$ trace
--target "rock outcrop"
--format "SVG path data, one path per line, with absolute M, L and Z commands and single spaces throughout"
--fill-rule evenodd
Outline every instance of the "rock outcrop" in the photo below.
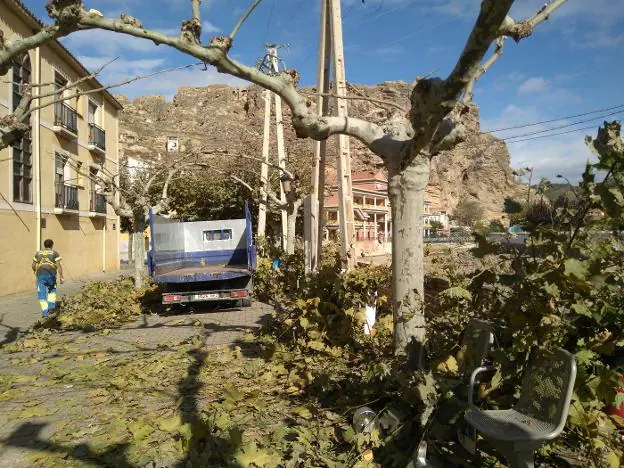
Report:
M 264 108 L 263 90 L 254 86 L 247 88 L 236 88 L 220 85 L 199 88 L 180 88 L 171 103 L 161 96 L 147 96 L 130 101 L 122 96 L 118 96 L 125 108 L 121 120 L 120 137 L 124 154 L 144 160 L 165 153 L 167 137 L 178 137 L 182 151 L 192 146 L 230 153 L 234 162 L 240 153 L 260 157 L 262 148 Z M 428 195 L 434 210 L 452 211 L 461 198 L 476 199 L 483 205 L 487 219 L 503 218 L 503 205 L 505 197 L 517 195 L 518 189 L 510 165 L 510 155 L 504 142 L 480 131 L 478 106 L 471 105 L 468 117 L 469 139 L 451 151 L 441 153 L 433 158 Z M 349 86 L 349 94 L 394 102 L 408 108 L 411 85 L 403 82 L 385 82 L 375 86 Z M 291 125 L 289 108 L 284 107 L 284 128 L 288 158 L 296 158 L 297 168 L 303 177 L 309 173 L 313 155 L 313 141 L 297 139 Z M 392 112 L 402 112 L 398 109 L 364 100 L 349 100 L 350 115 L 378 122 L 386 120 Z M 351 139 L 352 171 L 375 170 L 381 167 L 381 160 L 357 140 Z M 335 172 L 335 145 L 333 137 L 328 144 L 328 172 Z M 271 128 L 272 158 L 276 154 L 275 128 Z M 256 168 L 253 162 L 237 162 Z M 257 176 L 257 170 L 252 168 L 250 177 Z

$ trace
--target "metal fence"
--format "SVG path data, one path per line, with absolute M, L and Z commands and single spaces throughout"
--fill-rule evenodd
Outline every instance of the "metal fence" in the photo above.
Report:
M 60 208 L 74 210 L 79 210 L 79 204 L 78 191 L 77 187 L 68 186 L 66 185 L 57 183 L 55 189 L 55 207 Z
M 453 243 L 462 244 L 470 242 L 473 238 L 469 235 L 453 235 L 448 236 L 441 235 L 437 236 L 424 236 L 424 243 Z
M 77 115 L 76 111 L 64 102 L 57 102 L 55 105 L 55 119 L 54 123 L 56 126 L 60 126 L 73 133 L 76 134 L 78 133 L 77 124 Z
M 106 146 L 105 131 L 100 127 L 93 123 L 90 123 L 89 126 L 90 133 L 89 138 L 89 144 L 93 145 L 100 149 L 104 151 L 106 150 Z

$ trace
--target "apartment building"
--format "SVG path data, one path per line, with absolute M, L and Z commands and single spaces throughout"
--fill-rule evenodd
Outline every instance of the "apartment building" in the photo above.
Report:
M 30 130 L 20 143 L 0 151 L 0 263 L 3 273 L 0 277 L 0 295 L 34 288 L 34 279 L 31 267 L 33 253 L 42 246 L 43 240 L 51 238 L 61 255 L 66 279 L 119 269 L 119 219 L 105 200 L 98 182 L 104 173 L 118 173 L 118 115 L 122 108 L 119 102 L 94 79 L 79 82 L 78 89 L 82 92 L 94 92 L 62 101 L 35 111 L 31 114 Z M 63 89 L 90 74 L 69 51 L 55 41 L 30 51 L 0 81 L 0 118 L 10 113 L 20 101 L 24 83 L 43 86 L 33 87 L 33 93 L 53 94 L 32 103 L 36 107 L 61 97 L 66 98 L 76 93 L 76 89 Z M 8 42 L 15 37 L 27 37 L 44 25 L 18 0 L 0 0 L 0 29 Z

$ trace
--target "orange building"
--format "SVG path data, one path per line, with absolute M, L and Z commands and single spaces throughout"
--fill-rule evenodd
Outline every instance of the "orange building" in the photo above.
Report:
M 354 232 L 359 250 L 374 250 L 381 244 L 389 244 L 392 237 L 392 218 L 390 201 L 388 195 L 388 180 L 383 171 L 374 172 L 358 172 L 352 174 L 352 183 L 354 214 Z M 326 228 L 326 237 L 337 235 L 339 227 L 339 199 L 338 189 L 333 176 L 328 194 L 325 198 Z M 430 223 L 434 221 L 440 222 L 446 230 L 449 226 L 447 211 L 440 211 L 433 191 L 428 189 L 425 195 L 425 200 L 423 210 L 423 219 L 425 231 L 425 235 L 429 235 L 431 230 Z

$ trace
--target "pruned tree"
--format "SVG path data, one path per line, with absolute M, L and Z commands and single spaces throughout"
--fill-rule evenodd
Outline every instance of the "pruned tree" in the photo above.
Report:
M 117 175 L 108 173 L 97 178 L 97 182 L 101 187 L 107 202 L 113 209 L 117 215 L 130 221 L 134 235 L 132 236 L 134 260 L 134 270 L 135 286 L 140 289 L 143 285 L 145 274 L 145 248 L 143 234 L 149 222 L 149 210 L 162 216 L 170 217 L 176 214 L 171 205 L 169 190 L 172 181 L 186 170 L 198 164 L 196 156 L 180 155 L 171 161 L 146 163 L 133 168 L 123 163 L 120 171 Z
M 426 327 L 423 307 L 424 287 L 423 252 L 423 205 L 432 157 L 464 140 L 464 125 L 462 120 L 476 82 L 503 54 L 503 38 L 510 37 L 517 42 L 531 35 L 535 28 L 568 0 L 551 0 L 532 16 L 519 22 L 508 16 L 514 0 L 482 0 L 479 14 L 465 45 L 453 69 L 446 78 L 431 77 L 415 79 L 411 96 L 411 108 L 407 114 L 397 110 L 381 125 L 352 117 L 319 116 L 310 98 L 297 91 L 299 75 L 293 68 L 270 77 L 254 67 L 244 65 L 228 55 L 237 33 L 260 0 L 255 0 L 227 36 L 212 37 L 207 44 L 201 44 L 200 0 L 191 0 L 190 19 L 183 21 L 179 35 L 173 36 L 147 28 L 136 18 L 125 15 L 115 19 L 105 17 L 96 10 L 85 10 L 82 0 L 50 0 L 46 9 L 54 22 L 29 37 L 0 43 L 0 69 L 6 70 L 11 61 L 27 50 L 76 31 L 98 28 L 149 40 L 156 44 L 169 46 L 216 67 L 218 71 L 255 83 L 279 95 L 291 109 L 293 125 L 298 137 L 322 140 L 339 133 L 357 138 L 382 159 L 389 173 L 389 195 L 392 205 L 393 227 L 393 302 L 396 352 L 400 354 L 406 353 L 410 344 L 424 344 Z M 493 55 L 485 60 L 488 50 L 498 41 Z
M 266 162 L 261 159 L 245 155 L 239 155 L 236 157 L 266 164 L 273 169 L 279 174 L 277 184 L 283 188 L 285 199 L 281 199 L 276 190 L 275 191 L 269 179 L 265 185 L 264 180 L 259 180 L 257 184 L 248 182 L 240 176 L 233 173 L 229 173 L 222 170 L 218 170 L 213 167 L 211 169 L 228 175 L 233 180 L 250 191 L 254 197 L 254 202 L 266 204 L 267 207 L 286 213 L 287 217 L 286 253 L 290 255 L 294 253 L 295 249 L 296 230 L 298 215 L 304 202 L 305 198 L 310 192 L 309 188 L 302 183 L 302 178 L 297 172 L 278 165 Z
M 452 217 L 463 226 L 468 226 L 472 227 L 483 219 L 484 215 L 484 209 L 480 202 L 464 198 L 457 205 L 453 211 Z

